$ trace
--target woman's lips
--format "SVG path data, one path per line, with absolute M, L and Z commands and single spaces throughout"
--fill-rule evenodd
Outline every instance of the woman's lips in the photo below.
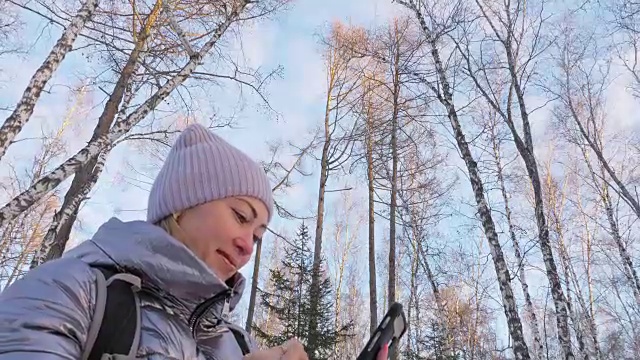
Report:
M 221 250 L 217 250 L 217 252 L 222 258 L 231 268 L 235 269 L 237 268 L 235 260 L 230 256 L 228 254 Z

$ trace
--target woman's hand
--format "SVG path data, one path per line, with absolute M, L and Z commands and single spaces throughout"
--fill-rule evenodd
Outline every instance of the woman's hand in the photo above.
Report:
M 379 352 L 376 357 L 376 360 L 387 360 L 388 356 L 388 344 L 386 344 L 382 346 L 380 351 Z
M 243 360 L 308 360 L 308 356 L 304 349 L 304 347 L 296 338 L 290 339 L 282 345 L 250 353 L 243 358 Z
M 244 357 L 243 360 L 308 360 L 308 356 L 303 346 L 297 339 L 293 338 L 288 340 L 285 344 L 279 346 L 257 351 L 249 354 Z M 388 356 L 388 344 L 384 344 L 377 355 L 375 360 L 387 360 Z

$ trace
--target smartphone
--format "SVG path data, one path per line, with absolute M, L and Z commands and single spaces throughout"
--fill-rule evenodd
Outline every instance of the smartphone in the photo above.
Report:
M 389 309 L 375 331 L 370 338 L 366 345 L 357 358 L 357 360 L 374 360 L 384 344 L 389 344 L 389 355 L 396 350 L 400 339 L 404 334 L 407 328 L 406 319 L 402 306 L 399 302 L 394 302 Z

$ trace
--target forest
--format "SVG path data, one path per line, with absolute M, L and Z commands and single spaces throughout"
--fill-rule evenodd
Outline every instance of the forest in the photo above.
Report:
M 409 325 L 393 359 L 455 360 L 510 359 L 636 359 L 640 350 L 640 117 L 640 2 L 635 0 L 571 1 L 539 0 L 378 0 L 383 15 L 363 20 L 368 1 L 326 2 L 328 17 L 312 16 L 324 6 L 296 0 L 0 0 L 0 139 L 0 291 L 38 265 L 61 256 L 65 250 L 86 239 L 110 216 L 141 220 L 151 183 L 175 138 L 186 125 L 197 121 L 224 135 L 261 162 L 272 183 L 278 213 L 263 241 L 257 244 L 252 262 L 243 271 L 249 282 L 241 307 L 231 315 L 264 346 L 274 346 L 293 336 L 302 340 L 312 359 L 354 359 L 392 302 L 402 303 Z M 281 29 L 278 37 L 265 45 L 253 38 L 273 27 Z M 302 38 L 312 50 L 301 57 L 286 38 Z M 312 31 L 295 34 L 307 20 Z

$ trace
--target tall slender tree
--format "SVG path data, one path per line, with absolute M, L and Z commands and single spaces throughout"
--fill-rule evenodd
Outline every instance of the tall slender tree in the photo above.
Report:
M 98 5 L 98 0 L 87 0 L 82 2 L 81 6 L 77 13 L 65 29 L 45 60 L 34 74 L 31 79 L 21 98 L 11 114 L 4 122 L 0 129 L 0 158 L 1 160 L 13 140 L 22 129 L 31 116 L 44 88 L 73 46 L 75 41 L 87 22 L 91 19 Z
M 553 296 L 560 342 L 566 359 L 574 359 L 569 331 L 567 302 L 560 280 L 549 236 L 549 228 L 544 209 L 543 192 L 535 153 L 531 128 L 529 108 L 525 97 L 528 82 L 535 68 L 535 60 L 548 44 L 543 38 L 541 33 L 546 25 L 544 7 L 544 1 L 534 3 L 523 1 L 501 4 L 492 1 L 475 0 L 475 10 L 481 23 L 469 29 L 464 41 L 465 45 L 458 43 L 457 47 L 466 62 L 466 72 L 475 85 L 478 92 L 491 107 L 498 113 L 509 129 L 519 154 L 524 163 L 533 190 L 535 214 L 538 231 L 538 240 L 543 256 L 546 273 Z M 479 41 L 494 41 L 501 46 L 487 55 L 483 52 L 474 52 L 469 48 L 477 39 L 475 34 L 479 34 Z M 519 120 L 521 131 L 515 125 Z M 495 67 L 496 62 L 502 66 Z
M 417 0 L 399 0 L 397 2 L 412 11 L 420 25 L 427 44 L 427 50 L 431 56 L 431 65 L 435 70 L 434 79 L 429 79 L 416 70 L 414 74 L 432 93 L 445 109 L 459 150 L 466 166 L 476 202 L 479 217 L 489 244 L 496 274 L 502 298 L 502 303 L 507 322 L 510 335 L 513 341 L 513 351 L 516 359 L 530 359 L 529 349 L 524 337 L 523 329 L 511 283 L 511 277 L 498 236 L 493 218 L 485 196 L 485 191 L 478 169 L 478 165 L 472 154 L 460 121 L 457 108 L 453 98 L 453 90 L 449 73 L 451 70 L 447 68 L 441 57 L 440 50 L 444 35 L 450 32 L 464 20 L 465 12 L 461 2 L 455 2 L 451 8 L 454 10 L 445 14 L 438 13 L 438 4 L 430 4 Z
M 321 149 L 317 207 L 315 228 L 314 255 L 311 288 L 311 314 L 319 311 L 319 304 L 315 301 L 320 299 L 320 295 L 323 290 L 321 286 L 321 264 L 325 206 L 325 197 L 328 190 L 327 185 L 331 174 L 341 169 L 349 159 L 353 148 L 354 123 L 349 124 L 355 102 L 354 96 L 358 86 L 358 82 L 352 67 L 352 62 L 354 55 L 348 44 L 353 41 L 346 27 L 339 23 L 334 23 L 324 41 L 323 57 L 326 75 L 326 91 L 323 127 L 321 139 L 322 151 Z M 313 316 L 308 322 L 308 333 L 316 333 L 319 325 Z

